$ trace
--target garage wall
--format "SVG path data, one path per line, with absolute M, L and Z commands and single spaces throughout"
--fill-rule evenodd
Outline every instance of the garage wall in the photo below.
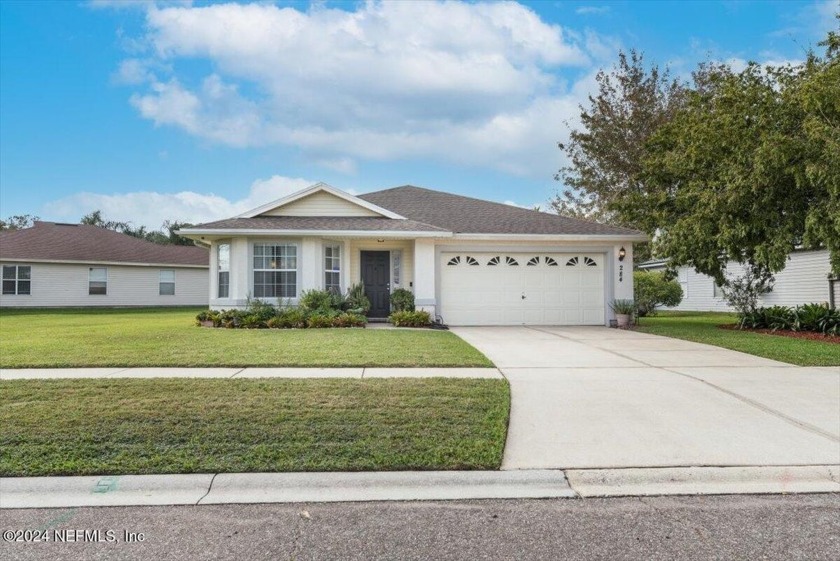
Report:
M 208 304 L 209 277 L 207 268 L 159 267 L 111 265 L 63 264 L 15 262 L 3 261 L 3 265 L 31 265 L 31 295 L 0 295 L 0 307 L 37 307 L 138 306 L 196 306 Z M 89 270 L 90 266 L 107 267 L 108 281 L 106 295 L 88 295 Z M 175 296 L 159 296 L 159 274 L 160 270 L 175 270 Z

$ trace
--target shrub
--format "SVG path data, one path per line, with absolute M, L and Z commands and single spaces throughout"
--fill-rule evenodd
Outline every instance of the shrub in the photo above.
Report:
M 354 327 L 364 327 L 367 322 L 365 316 L 359 314 L 347 313 L 345 312 L 333 318 L 333 327 L 345 328 Z
M 616 314 L 625 315 L 632 315 L 636 312 L 637 308 L 635 303 L 633 300 L 625 299 L 617 299 L 610 303 L 610 307 Z
M 393 291 L 390 296 L 390 302 L 392 311 L 415 311 L 415 301 L 414 294 L 410 291 L 404 288 L 400 288 Z
M 421 311 L 401 311 L 393 312 L 389 317 L 389 322 L 398 327 L 425 327 L 431 325 L 432 321 L 429 312 L 420 310 Z
M 371 304 L 364 292 L 364 284 L 360 282 L 349 287 L 345 300 L 346 302 L 345 307 L 346 311 L 357 314 L 366 315 L 370 309 Z
M 796 307 L 793 312 L 794 317 L 793 324 L 793 329 L 797 331 L 823 331 L 822 324 L 827 320 L 830 325 L 833 310 L 826 304 L 817 304 L 813 303 Z
M 840 310 L 832 309 L 824 304 L 806 304 L 795 308 L 783 306 L 762 307 L 746 313 L 739 316 L 738 324 L 740 328 L 804 331 L 819 332 L 828 335 L 840 335 Z
M 343 310 L 346 305 L 345 298 L 340 294 L 335 292 L 323 290 L 310 290 L 302 292 L 299 304 L 301 308 L 307 311 L 325 311 L 330 310 L 339 311 Z
M 316 313 L 309 316 L 306 321 L 306 326 L 310 328 L 326 328 L 333 327 L 334 323 L 334 317 L 324 314 Z
M 672 307 L 678 305 L 681 301 L 683 296 L 679 281 L 668 279 L 664 273 L 660 272 L 636 271 L 634 275 L 634 295 L 637 314 L 641 317 L 655 315 L 656 308 L 662 306 Z
M 726 302 L 738 312 L 742 317 L 757 310 L 760 295 L 771 292 L 774 279 L 769 273 L 756 270 L 752 267 L 748 267 L 742 276 L 727 280 L 721 287 L 721 291 Z

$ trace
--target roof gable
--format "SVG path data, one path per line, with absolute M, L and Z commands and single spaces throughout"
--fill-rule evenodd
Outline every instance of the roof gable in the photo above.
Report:
M 382 217 L 392 219 L 405 219 L 401 215 L 323 183 L 317 183 L 305 189 L 258 207 L 240 215 L 236 218 L 251 218 L 267 216 L 350 217 Z

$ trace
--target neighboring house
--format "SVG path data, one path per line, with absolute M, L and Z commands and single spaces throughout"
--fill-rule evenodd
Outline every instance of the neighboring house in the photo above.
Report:
M 453 325 L 581 324 L 604 325 L 613 317 L 608 305 L 613 299 L 632 298 L 632 242 L 647 240 L 640 232 L 412 186 L 406 186 L 355 196 L 321 183 L 236 217 L 180 230 L 180 234 L 211 245 L 210 306 L 215 309 L 244 307 L 247 297 L 295 303 L 303 291 L 310 289 L 344 290 L 361 281 L 372 304 L 370 318 L 388 317 L 390 291 L 403 287 L 414 292 L 417 306 Z
M 832 293 L 832 286 L 836 286 L 837 281 L 831 281 L 829 254 L 828 250 L 796 251 L 790 255 L 786 267 L 780 272 L 774 275 L 775 281 L 771 292 L 760 297 L 761 305 L 766 306 L 780 305 L 793 306 L 809 303 L 833 302 Z M 679 306 L 670 309 L 690 311 L 732 311 L 731 307 L 727 304 L 719 287 L 711 277 L 697 272 L 691 267 L 680 267 L 677 271 L 677 278 L 683 291 L 683 299 Z M 666 260 L 647 262 L 639 265 L 639 269 L 655 271 L 666 270 Z M 732 261 L 727 267 L 727 276 L 737 276 L 743 273 L 743 268 Z
M 209 252 L 206 248 L 191 246 L 160 245 L 116 232 L 89 225 L 36 222 L 33 228 L 0 232 L 0 264 L 2 271 L 1 307 L 181 306 L 186 305 L 207 305 Z

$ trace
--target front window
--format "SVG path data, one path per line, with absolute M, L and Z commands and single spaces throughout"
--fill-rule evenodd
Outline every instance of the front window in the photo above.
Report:
M 225 243 L 218 245 L 218 298 L 229 298 L 230 271 L 230 244 Z
M 31 292 L 31 266 L 26 266 L 4 265 L 2 268 L 2 295 L 29 295 Z
M 325 261 L 325 290 L 341 293 L 340 279 L 341 262 L 341 249 L 339 245 L 329 245 L 324 247 Z
M 107 295 L 107 268 L 90 267 L 89 270 L 89 295 Z
M 395 288 L 401 286 L 402 260 L 402 251 L 396 250 L 391 252 L 392 260 L 392 282 Z
M 297 247 L 292 244 L 255 244 L 253 262 L 254 285 L 253 295 L 258 298 L 295 298 L 297 294 Z
M 159 295 L 175 295 L 175 270 L 161 270 L 159 274 Z

